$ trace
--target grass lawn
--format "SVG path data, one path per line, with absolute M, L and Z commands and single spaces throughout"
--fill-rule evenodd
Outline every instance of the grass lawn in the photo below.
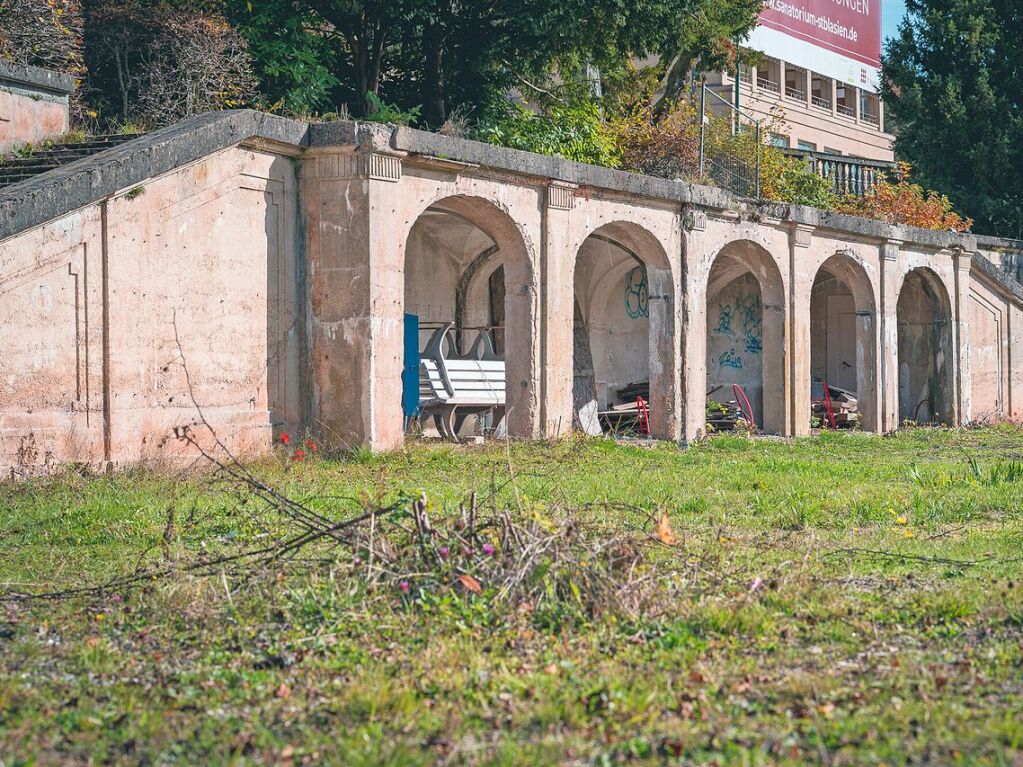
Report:
M 335 523 L 380 507 L 392 510 L 282 555 L 187 569 L 225 555 L 274 545 L 300 532 L 294 521 L 247 486 L 207 472 L 175 477 L 139 471 L 105 478 L 67 475 L 0 488 L 0 764 L 583 764 L 1023 764 L 1023 430 L 1007 426 L 973 430 L 909 430 L 887 437 L 839 433 L 792 441 L 721 436 L 689 449 L 617 445 L 600 439 L 466 448 L 423 443 L 389 455 L 291 460 L 284 453 L 249 466 L 252 475 Z M 171 572 L 123 588 L 50 599 L 23 599 L 24 594 L 99 585 L 144 566 Z

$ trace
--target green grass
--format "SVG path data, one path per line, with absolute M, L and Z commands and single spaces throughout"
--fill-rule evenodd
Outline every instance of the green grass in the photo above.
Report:
M 617 536 L 649 537 L 652 517 L 668 514 L 679 545 L 649 545 L 640 568 L 621 577 L 624 590 L 645 596 L 632 608 L 600 608 L 604 594 L 553 595 L 546 605 L 499 600 L 480 563 L 481 596 L 466 595 L 423 573 L 403 598 L 393 577 L 364 578 L 358 547 L 320 548 L 290 565 L 200 578 L 179 574 L 118 593 L 29 602 L 0 597 L 0 764 L 526 764 L 906 764 L 1020 764 L 1023 753 L 1023 430 L 1006 426 L 975 430 L 908 430 L 889 437 L 841 433 L 794 441 L 721 436 L 693 448 L 627 446 L 595 440 L 473 448 L 418 444 L 396 454 L 290 462 L 281 454 L 250 466 L 266 482 L 334 519 L 425 492 L 437 524 L 452 519 L 474 490 L 490 506 L 522 519 L 579 522 L 579 539 L 559 541 L 562 553 L 580 560 L 558 574 L 575 589 L 586 588 L 592 545 Z M 0 590 L 37 591 L 97 584 L 145 564 L 224 552 L 285 535 L 286 524 L 251 495 L 209 475 L 163 476 L 140 471 L 108 477 L 61 476 L 0 488 Z M 388 540 L 400 551 L 403 532 L 395 526 Z

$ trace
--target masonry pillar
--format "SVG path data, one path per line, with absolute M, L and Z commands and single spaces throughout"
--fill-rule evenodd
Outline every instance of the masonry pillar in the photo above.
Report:
M 352 150 L 310 154 L 301 168 L 301 189 L 306 238 L 310 357 L 309 428 L 326 447 L 347 449 L 362 445 L 381 451 L 401 446 L 403 439 L 403 416 L 401 407 L 404 283 L 402 227 L 395 224 L 401 173 L 401 157 L 388 153 Z
M 795 436 L 804 436 L 810 434 L 811 396 L 811 336 L 810 300 L 815 275 L 808 267 L 814 227 L 798 224 L 789 230 L 790 262 L 790 309 L 791 323 L 789 387 L 790 394 L 791 434 Z
M 897 307 L 901 278 L 898 261 L 902 241 L 891 239 L 883 242 L 880 246 L 881 286 L 880 323 L 879 386 L 881 398 L 881 417 L 877 429 L 884 434 L 893 431 L 899 427 L 898 367 L 898 340 Z
M 570 434 L 573 428 L 574 328 L 574 270 L 577 254 L 570 251 L 572 240 L 570 236 L 571 214 L 575 204 L 574 185 L 552 183 L 546 190 L 544 201 L 543 255 L 541 260 L 542 320 L 540 326 L 543 339 L 541 345 L 541 393 L 542 437 L 554 438 Z
M 705 437 L 706 425 L 707 373 L 706 349 L 707 345 L 707 275 L 701 272 L 700 265 L 706 255 L 702 247 L 707 218 L 704 212 L 691 210 L 684 214 L 683 250 L 680 262 L 680 278 L 677 309 L 681 366 L 680 374 L 682 410 L 681 439 L 688 444 Z
M 971 378 L 972 372 L 972 361 L 969 319 L 970 274 L 972 253 L 956 249 L 952 255 L 955 271 L 955 293 L 954 302 L 955 322 L 953 330 L 955 351 L 953 355 L 956 397 L 955 425 L 961 426 L 967 424 L 972 418 Z

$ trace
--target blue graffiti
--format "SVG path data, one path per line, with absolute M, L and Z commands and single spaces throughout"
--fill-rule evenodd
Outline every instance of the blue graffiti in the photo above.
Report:
M 625 308 L 627 316 L 634 320 L 642 317 L 649 317 L 649 299 L 647 274 L 644 267 L 637 266 L 628 273 L 626 282 L 625 299 Z
M 734 333 L 732 329 L 733 311 L 732 306 L 720 305 L 719 312 L 718 324 L 714 331 L 716 333 L 728 336 L 734 339 Z
M 743 366 L 742 359 L 736 353 L 735 349 L 733 348 L 726 352 L 721 354 L 719 358 L 719 365 L 722 367 L 729 367 L 737 369 L 741 369 Z
M 762 344 L 762 308 L 760 296 L 756 294 L 745 294 L 737 297 L 733 304 L 723 304 L 719 305 L 718 323 L 712 332 L 734 339 L 739 339 L 736 331 L 739 327 L 746 353 L 761 354 L 763 349 Z

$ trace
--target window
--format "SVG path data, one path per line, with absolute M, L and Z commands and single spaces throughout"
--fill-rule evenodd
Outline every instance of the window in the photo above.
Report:
M 805 151 L 817 151 L 817 146 L 815 143 L 799 140 L 797 143 L 798 149 Z
M 799 69 L 792 67 L 786 67 L 785 74 L 785 93 L 786 97 L 801 101 L 806 101 L 806 80 L 807 74 L 806 70 Z
M 811 101 L 814 106 L 825 110 L 830 111 L 832 106 L 832 80 L 816 73 L 811 73 Z
M 780 77 L 781 68 L 780 61 L 775 59 L 765 58 L 763 62 L 758 66 L 757 75 L 757 86 L 762 89 L 780 93 L 781 90 Z
M 862 121 L 871 124 L 876 125 L 880 125 L 880 101 L 876 94 L 865 91 L 860 91 L 860 116 Z
M 783 148 L 790 148 L 790 138 L 785 135 L 772 132 L 770 134 L 770 142 L 772 146 Z
M 842 152 L 839 150 L 827 147 L 824 147 L 823 152 L 830 154 L 838 155 L 842 155 Z
M 856 89 L 844 84 L 839 84 L 836 90 L 836 108 L 839 114 L 851 117 L 855 117 Z

